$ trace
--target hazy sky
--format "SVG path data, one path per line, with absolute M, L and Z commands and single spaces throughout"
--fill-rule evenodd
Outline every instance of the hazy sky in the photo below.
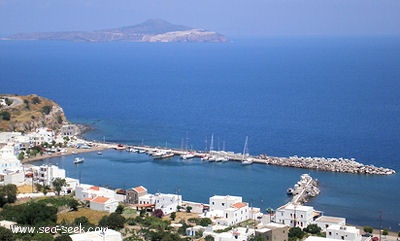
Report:
M 137 24 L 152 18 L 160 18 L 176 24 L 198 27 L 220 32 L 229 36 L 301 35 L 368 35 L 391 34 L 400 35 L 400 0 L 0 0 L 0 34 L 4 35 L 22 32 L 81 30 L 90 30 L 131 25 Z

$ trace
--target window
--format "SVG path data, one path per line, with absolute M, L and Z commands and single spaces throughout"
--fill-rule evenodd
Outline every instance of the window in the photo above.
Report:
M 223 203 L 220 205 L 224 206 L 226 204 Z

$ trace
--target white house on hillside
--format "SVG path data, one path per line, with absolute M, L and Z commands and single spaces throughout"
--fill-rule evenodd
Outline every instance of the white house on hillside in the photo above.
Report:
M 110 198 L 99 196 L 90 200 L 90 208 L 94 210 L 101 211 L 106 211 L 110 213 L 115 212 L 116 208 L 117 209 L 119 202 L 113 198 Z
M 325 216 L 320 216 L 322 217 L 318 217 L 315 221 L 315 225 L 316 224 L 320 227 L 323 232 L 326 232 L 327 228 L 332 225 L 338 225 L 342 226 L 346 225 L 346 219 L 341 217 Z
M 218 210 L 222 211 L 228 208 L 232 205 L 236 203 L 241 203 L 242 201 L 242 197 L 236 196 L 232 196 L 228 195 L 224 196 L 219 195 L 215 195 L 211 197 L 210 197 L 209 201 L 210 207 L 210 211 L 213 211 Z
M 53 181 L 57 178 L 60 178 L 65 179 L 66 175 L 65 173 L 65 169 L 62 169 L 54 165 L 42 165 L 39 167 L 35 167 L 35 170 L 33 171 L 34 179 L 37 182 L 43 185 L 46 185 L 51 186 Z
M 125 195 L 121 195 L 116 193 L 116 191 L 102 187 L 95 186 L 87 184 L 81 184 L 75 188 L 75 197 L 82 201 L 89 201 L 99 196 L 100 197 L 105 197 L 114 199 L 120 202 L 123 202 L 125 198 Z
M 248 205 L 248 203 L 242 202 L 242 197 L 236 196 L 228 196 L 230 195 L 224 196 L 217 195 L 210 197 L 210 211 L 203 216 L 214 218 L 216 223 L 219 225 L 227 226 L 231 226 L 249 219 L 252 218 L 253 215 Z
M 5 185 L 9 184 L 22 185 L 24 182 L 24 175 L 23 168 L 20 161 L 17 159 L 14 145 L 10 144 L 6 144 L 8 145 L 3 145 L 0 149 L 0 183 Z
M 360 230 L 353 226 L 337 225 L 330 225 L 326 230 L 326 237 L 329 238 L 338 240 L 355 241 L 361 241 L 361 237 Z
M 182 197 L 181 195 L 171 194 L 167 194 L 158 193 L 154 194 L 147 194 L 140 197 L 139 198 L 139 205 L 144 204 L 153 204 L 155 205 L 154 209 L 161 209 L 165 215 L 172 213 L 177 211 L 177 206 L 180 206 L 182 203 Z
M 275 222 L 287 225 L 291 227 L 297 227 L 304 228 L 306 227 L 313 222 L 314 214 L 315 211 L 313 207 L 309 206 L 297 205 L 291 204 L 293 203 L 289 203 L 285 205 L 276 210 L 275 218 Z
M 75 234 L 71 234 L 70 236 L 73 241 L 123 241 L 121 233 L 111 229 L 107 229 L 104 231 L 99 231 L 87 232 Z

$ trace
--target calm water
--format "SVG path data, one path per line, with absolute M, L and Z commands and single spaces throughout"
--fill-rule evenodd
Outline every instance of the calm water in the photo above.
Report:
M 0 92 L 23 94 L 35 93 L 54 100 L 62 106 L 68 118 L 73 121 L 90 124 L 95 128 L 86 138 L 101 140 L 104 135 L 107 141 L 130 144 L 144 144 L 176 147 L 187 146 L 202 150 L 210 145 L 210 135 L 214 133 L 214 148 L 242 152 L 245 136 L 249 136 L 249 149 L 252 154 L 266 153 L 277 156 L 295 155 L 356 158 L 359 162 L 393 168 L 399 171 L 400 117 L 400 38 L 372 38 L 360 39 L 338 38 L 300 38 L 295 39 L 270 39 L 255 41 L 241 40 L 225 44 L 76 43 L 60 42 L 0 42 Z M 285 190 L 297 181 L 301 173 L 308 172 L 321 181 L 321 195 L 309 203 L 329 215 L 345 216 L 349 223 L 378 225 L 379 210 L 383 213 L 383 226 L 399 230 L 400 216 L 400 175 L 382 177 L 329 173 L 259 165 L 244 167 L 237 163 L 207 164 L 197 160 L 182 162 L 177 159 L 164 162 L 151 161 L 147 156 L 109 151 L 101 157 L 94 154 L 85 154 L 86 162 L 78 168 L 72 165 L 72 157 L 51 160 L 67 169 L 68 175 L 79 178 L 84 182 L 115 187 L 147 186 L 151 192 L 179 192 L 188 200 L 207 202 L 209 196 L 216 194 L 242 195 L 246 200 L 264 208 L 271 206 L 275 208 L 286 202 Z

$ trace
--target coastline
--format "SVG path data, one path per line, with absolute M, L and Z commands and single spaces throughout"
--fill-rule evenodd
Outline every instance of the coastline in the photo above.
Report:
M 78 154 L 82 153 L 95 152 L 101 151 L 114 148 L 114 146 L 109 144 L 95 143 L 92 148 L 79 148 L 71 147 L 63 148 L 64 151 L 60 152 L 52 153 L 44 153 L 41 155 L 39 154 L 34 157 L 26 158 L 21 161 L 22 164 L 25 164 L 31 162 L 45 159 L 58 157 L 72 155 Z

